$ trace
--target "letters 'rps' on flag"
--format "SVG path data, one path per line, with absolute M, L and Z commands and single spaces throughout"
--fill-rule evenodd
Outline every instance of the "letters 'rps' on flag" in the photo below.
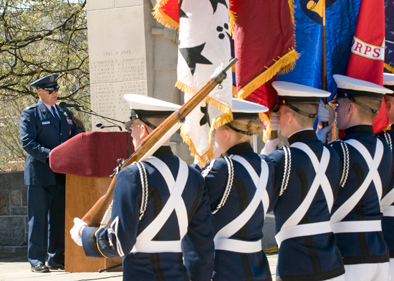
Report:
M 235 69 L 236 69 L 237 97 L 261 104 L 272 109 L 276 103 L 276 93 L 271 84 L 271 80 L 280 72 L 284 73 L 292 69 L 298 57 L 298 53 L 294 50 L 294 22 L 292 18 L 293 5 L 291 0 L 250 0 L 246 1 L 242 0 L 230 0 L 230 25 L 233 30 L 234 39 L 235 55 L 238 60 Z M 267 120 L 263 114 L 260 118 Z
M 177 66 L 178 78 L 176 86 L 185 93 L 185 102 L 189 99 L 215 74 L 227 65 L 231 57 L 229 27 L 229 5 L 227 0 L 182 0 L 180 6 L 178 68 Z M 209 95 L 206 101 L 202 103 L 200 108 L 196 108 L 187 118 L 181 130 L 181 136 L 188 145 L 192 155 L 201 163 L 206 163 L 213 158 L 211 131 L 232 120 L 231 106 L 232 102 L 232 91 L 231 70 L 227 72 L 228 78 L 223 81 L 221 87 L 216 87 Z
M 394 73 L 394 1 L 386 0 L 385 3 L 385 69 L 390 72 Z
M 361 3 L 355 32 L 350 55 L 348 67 L 346 75 L 355 78 L 371 82 L 383 86 L 384 56 L 385 50 L 384 46 L 385 40 L 385 21 L 384 0 L 363 0 Z M 387 113 L 385 108 L 384 101 L 382 101 L 381 107 L 372 124 L 375 133 L 376 133 L 387 127 L 389 122 Z

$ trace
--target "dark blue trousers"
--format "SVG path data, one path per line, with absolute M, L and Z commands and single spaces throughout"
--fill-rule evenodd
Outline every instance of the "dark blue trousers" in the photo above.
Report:
M 64 264 L 64 243 L 65 221 L 65 189 L 64 185 L 41 186 L 35 185 L 28 187 L 28 216 L 29 222 L 28 245 L 28 259 L 31 265 L 34 266 L 40 263 L 44 264 L 48 254 L 48 265 Z

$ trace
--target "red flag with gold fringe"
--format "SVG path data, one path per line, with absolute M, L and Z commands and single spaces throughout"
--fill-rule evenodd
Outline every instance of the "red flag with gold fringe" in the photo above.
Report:
M 384 0 L 363 0 L 361 3 L 354 37 L 346 75 L 355 78 L 371 82 L 382 86 L 383 82 L 385 43 L 385 19 Z M 386 128 L 389 122 L 385 106 L 383 101 L 380 109 L 372 124 L 375 132 L 376 133 Z
M 237 97 L 261 104 L 272 110 L 276 102 L 276 93 L 271 85 L 272 81 L 277 80 L 277 74 L 286 72 L 294 68 L 295 62 L 299 55 L 295 50 L 293 7 L 292 0 L 278 0 L 274 1 L 266 0 L 251 0 L 247 1 L 233 0 L 230 3 L 230 30 L 233 30 L 235 46 L 235 56 L 238 60 L 236 67 Z M 262 115 L 262 119 L 268 120 L 266 116 Z
M 152 13 L 156 20 L 168 28 L 173 29 L 178 29 L 179 27 L 179 4 L 178 0 L 158 0 L 154 8 Z

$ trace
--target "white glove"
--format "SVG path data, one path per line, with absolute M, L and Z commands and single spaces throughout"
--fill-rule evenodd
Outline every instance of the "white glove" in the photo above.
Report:
M 279 116 L 277 112 L 273 112 L 271 115 L 270 120 L 271 127 L 271 131 L 279 131 L 280 129 L 280 125 Z
M 272 140 L 268 140 L 261 152 L 260 154 L 268 155 L 269 154 L 273 151 L 279 148 L 283 147 L 283 137 L 279 137 Z
M 333 137 L 332 136 L 332 126 L 328 126 L 320 129 L 319 130 L 316 135 L 319 140 L 324 143 L 329 143 L 331 142 Z
M 74 218 L 74 225 L 72 229 L 70 231 L 71 236 L 74 241 L 78 246 L 82 246 L 82 238 L 80 234 L 80 230 L 86 226 L 88 225 L 85 222 L 78 218 Z
M 325 104 L 321 101 L 320 100 L 317 117 L 319 122 L 328 122 L 329 124 L 333 124 L 335 120 L 335 112 L 333 108 L 327 104 Z

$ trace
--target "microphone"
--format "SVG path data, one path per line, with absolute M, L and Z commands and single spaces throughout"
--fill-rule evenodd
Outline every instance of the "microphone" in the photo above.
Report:
M 122 130 L 121 126 L 117 125 L 109 125 L 105 126 L 101 123 L 96 123 L 96 127 L 100 128 L 100 129 L 114 127 L 120 128 L 119 129 L 121 132 Z
M 83 106 L 76 104 L 68 104 L 64 102 L 60 102 L 59 105 L 61 108 L 74 107 L 78 109 L 78 108 L 83 107 Z

